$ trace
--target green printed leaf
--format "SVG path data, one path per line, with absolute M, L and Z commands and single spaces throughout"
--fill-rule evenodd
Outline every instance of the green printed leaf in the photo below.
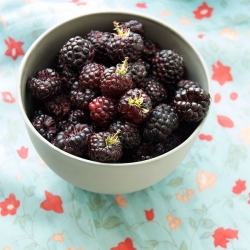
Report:
M 205 204 L 202 205 L 202 210 L 205 212 L 207 212 L 207 208 Z
M 37 244 L 35 242 L 33 243 L 32 243 L 24 248 L 24 250 L 32 250 L 36 248 Z
M 22 216 L 17 216 L 14 221 L 14 224 L 20 224 L 20 222 L 22 218 Z
M 203 213 L 204 215 L 204 211 L 199 209 L 194 209 L 195 212 L 202 215 Z
M 102 227 L 101 223 L 99 222 L 101 221 L 94 220 L 95 227 L 98 228 Z
M 26 224 L 27 221 L 32 221 L 32 219 L 30 215 L 26 214 L 22 216 L 20 220 L 20 224 L 22 228 L 24 228 Z
M 190 226 L 196 229 L 197 225 L 196 227 L 196 223 L 194 219 L 190 217 L 189 218 L 189 222 Z
M 159 243 L 158 241 L 154 240 L 147 240 L 147 242 L 146 240 L 147 244 L 151 246 L 152 248 L 156 247 Z
M 232 199 L 228 199 L 225 203 L 225 205 L 226 205 L 230 208 L 232 209 L 234 205 L 234 203 Z
M 212 220 L 208 219 L 204 219 L 202 222 L 202 227 L 209 229 L 215 226 L 215 224 Z
M 110 216 L 112 217 L 108 217 L 104 223 L 103 226 L 105 229 L 112 229 L 118 226 L 124 222 L 121 222 L 120 218 L 119 218 L 116 216 Z
M 81 210 L 79 209 L 76 214 L 75 216 L 76 220 L 79 220 L 81 217 Z
M 170 182 L 166 185 L 173 187 L 176 187 L 182 184 L 183 180 L 181 177 L 177 177 L 169 181 Z
M 24 193 L 28 196 L 33 196 L 34 194 L 34 192 L 35 186 L 32 186 L 28 188 L 24 186 L 23 189 Z
M 206 232 L 202 234 L 200 238 L 200 239 L 204 239 L 208 238 L 213 234 L 210 232 Z
M 93 211 L 95 211 L 101 208 L 106 204 L 106 200 L 101 200 L 101 198 L 99 194 L 97 194 L 93 197 L 91 197 L 89 198 L 89 202 L 88 204 L 89 208 Z
M 183 241 L 181 245 L 180 246 L 179 250 L 187 250 L 188 249 L 187 246 L 186 242 Z

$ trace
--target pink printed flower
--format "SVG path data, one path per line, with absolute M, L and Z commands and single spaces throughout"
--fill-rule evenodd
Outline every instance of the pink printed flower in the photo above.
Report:
M 213 188 L 216 180 L 217 180 L 217 175 L 213 173 L 203 170 L 199 172 L 198 173 L 196 179 L 197 184 L 199 191 L 203 191 L 207 188 Z
M 9 198 L 6 198 L 5 201 L 1 202 L 0 202 L 1 214 L 3 216 L 5 216 L 9 214 L 11 215 L 15 215 L 18 207 L 20 206 L 20 201 L 15 199 L 17 198 L 15 196 L 12 192 L 9 196 Z
M 28 157 L 28 148 L 27 148 L 23 146 L 21 148 L 17 150 L 17 152 L 20 158 L 25 159 Z
M 64 243 L 64 233 L 62 232 L 63 233 L 54 234 L 52 237 L 52 238 L 55 242 L 59 242 Z
M 238 239 L 238 230 L 226 229 L 225 229 L 221 227 L 215 230 L 213 235 L 212 236 L 214 239 L 214 245 L 215 247 L 219 246 L 223 248 L 227 248 L 227 243 L 232 239 Z
M 248 127 L 244 127 L 240 129 L 240 132 L 239 137 L 246 145 L 250 145 L 250 126 L 246 126 Z
M 194 14 L 196 19 L 208 18 L 211 17 L 213 9 L 214 8 L 209 7 L 204 1 L 201 6 L 199 6 L 197 10 L 193 11 Z
M 220 33 L 220 36 L 228 39 L 237 40 L 239 35 L 237 31 L 228 27 L 224 28 L 220 31 L 219 35 Z
M 246 190 L 246 181 L 238 180 L 237 182 L 236 180 L 236 185 L 232 188 L 232 192 L 235 194 L 239 195 L 240 194 L 245 190 Z
M 141 2 L 143 3 L 138 3 L 137 2 L 136 7 L 141 8 L 147 8 L 147 6 L 145 2 Z
M 126 204 L 127 200 L 123 198 L 124 197 L 120 194 L 118 194 L 117 196 L 116 194 L 115 200 L 117 204 L 118 205 L 124 208 L 126 208 Z
M 46 191 L 45 192 L 46 200 L 41 203 L 40 206 L 43 209 L 47 211 L 51 211 L 51 210 L 57 213 L 63 213 L 62 201 L 60 196 L 51 194 L 50 192 Z
M 77 5 L 78 6 L 85 5 L 88 3 L 86 2 L 82 2 L 79 0 L 73 0 L 71 1 Z
M 225 66 L 219 61 L 217 61 L 217 65 L 212 65 L 213 74 L 212 77 L 213 80 L 218 81 L 221 86 L 225 84 L 227 81 L 231 81 L 233 80 L 232 76 L 230 72 L 231 68 L 229 66 Z
M 15 101 L 15 99 L 11 93 L 6 91 L 7 92 L 1 92 L 2 96 L 4 102 L 9 103 L 14 103 Z
M 154 218 L 154 210 L 152 209 L 148 210 L 144 210 L 146 217 L 146 218 L 148 221 L 152 221 Z
M 15 60 L 20 56 L 24 55 L 24 50 L 23 52 L 22 45 L 25 43 L 23 42 L 16 42 L 13 38 L 9 37 L 7 38 L 10 40 L 4 40 L 6 45 L 7 45 L 8 49 L 6 50 L 5 55 L 8 56 L 12 57 L 13 60 Z
M 133 240 L 132 242 L 131 238 L 126 238 L 124 242 L 120 242 L 117 247 L 113 247 L 109 250 L 137 250 L 137 249 L 133 247 Z

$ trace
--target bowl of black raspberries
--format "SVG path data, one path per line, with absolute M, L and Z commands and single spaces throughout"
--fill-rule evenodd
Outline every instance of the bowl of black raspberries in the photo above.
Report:
M 25 54 L 19 70 L 18 91 L 19 107 L 30 138 L 36 150 L 45 163 L 58 175 L 68 182 L 85 190 L 106 194 L 128 193 L 146 188 L 158 182 L 170 174 L 182 161 L 192 147 L 208 114 L 210 103 L 210 91 L 209 74 L 203 59 L 195 47 L 178 31 L 163 21 L 140 13 L 121 11 L 100 11 L 77 16 L 53 26 L 39 37 Z

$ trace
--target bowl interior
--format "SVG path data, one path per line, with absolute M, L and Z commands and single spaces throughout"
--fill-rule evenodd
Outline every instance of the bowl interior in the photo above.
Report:
M 34 110 L 39 103 L 32 98 L 26 91 L 26 82 L 29 77 L 34 75 L 39 70 L 49 67 L 53 67 L 53 63 L 56 55 L 65 42 L 72 37 L 79 35 L 83 37 L 91 30 L 109 31 L 113 33 L 113 21 L 122 21 L 132 19 L 136 19 L 144 24 L 145 30 L 145 37 L 158 42 L 162 49 L 172 49 L 181 55 L 182 55 L 185 61 L 185 79 L 189 79 L 198 82 L 205 90 L 209 91 L 209 87 L 207 73 L 201 58 L 197 53 L 197 52 L 177 31 L 165 24 L 151 17 L 131 13 L 115 12 L 100 13 L 98 12 L 77 17 L 53 27 L 47 31 L 40 37 L 36 41 L 31 47 L 25 56 L 22 68 L 20 88 L 21 88 L 21 99 L 26 115 L 30 118 Z

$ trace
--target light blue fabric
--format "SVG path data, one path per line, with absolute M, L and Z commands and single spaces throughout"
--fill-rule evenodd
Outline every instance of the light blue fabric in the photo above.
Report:
M 204 2 L 196 0 L 159 1 L 151 0 L 144 1 L 104 0 L 54 1 L 2 0 L 0 6 L 0 159 L 0 249 L 9 250 L 31 249 L 104 250 L 108 249 L 117 250 L 147 249 L 154 250 L 176 249 L 181 250 L 208 250 L 225 248 L 235 250 L 249 250 L 250 210 L 250 156 L 250 106 L 249 102 L 250 88 L 249 70 L 250 66 L 250 30 L 249 1 L 227 1 L 221 0 Z M 157 184 L 145 190 L 125 195 L 99 195 L 79 189 L 64 181 L 54 173 L 43 163 L 33 147 L 27 133 L 18 108 L 16 97 L 17 74 L 23 55 L 39 35 L 56 23 L 74 15 L 93 10 L 101 10 L 105 8 L 135 10 L 159 18 L 177 28 L 194 44 L 204 57 L 211 75 L 212 87 L 212 103 L 207 121 L 189 154 L 173 173 Z M 15 59 L 17 49 L 7 50 L 12 38 L 18 44 L 19 54 Z M 210 16 L 206 17 L 207 9 L 204 4 L 213 9 Z M 197 15 L 193 12 L 203 7 Z M 54 201 L 55 206 L 51 207 L 50 201 Z

